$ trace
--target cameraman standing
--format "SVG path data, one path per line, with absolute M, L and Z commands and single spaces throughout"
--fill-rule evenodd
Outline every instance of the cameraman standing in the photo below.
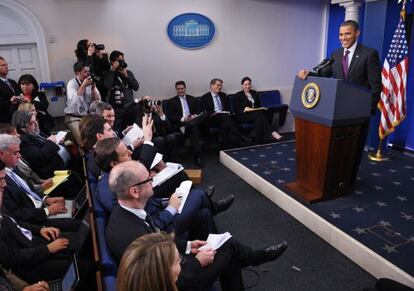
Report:
M 75 78 L 71 79 L 67 84 L 67 97 L 66 106 L 64 110 L 65 116 L 65 123 L 68 127 L 79 145 L 81 145 L 81 141 L 79 127 L 79 121 L 89 113 L 89 105 L 94 101 L 100 101 L 101 99 L 100 93 L 96 87 L 94 79 L 90 75 L 90 70 L 88 65 L 77 61 L 74 65 Z
M 103 77 L 104 73 L 110 69 L 110 64 L 108 58 L 108 54 L 103 52 L 106 47 L 102 44 L 97 44 L 93 43 L 87 39 L 82 39 L 77 43 L 77 47 L 75 51 L 75 54 L 77 58 L 77 62 L 81 62 L 85 64 L 89 65 L 91 74 L 94 78 L 97 87 L 103 100 L 106 100 L 106 90 L 103 85 Z
M 139 84 L 132 72 L 127 69 L 127 63 L 125 62 L 123 53 L 115 50 L 116 51 L 111 52 L 110 57 L 111 69 L 104 74 L 104 86 L 108 91 L 108 101 L 113 107 L 115 111 L 115 122 L 114 129 L 119 132 L 121 131 L 133 123 L 136 116 L 133 92 L 138 90 Z

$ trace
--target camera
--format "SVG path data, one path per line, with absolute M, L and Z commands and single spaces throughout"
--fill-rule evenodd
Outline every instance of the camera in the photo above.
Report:
M 105 49 L 105 45 L 103 44 L 94 44 L 96 50 L 104 50 Z
M 96 74 L 91 73 L 89 77 L 92 81 L 92 82 L 96 84 L 98 80 L 97 79 L 95 75 Z
M 122 103 L 122 99 L 124 96 L 122 91 L 120 87 L 119 86 L 115 86 L 113 89 L 113 93 L 114 101 L 115 105 L 121 105 Z
M 144 102 L 144 106 L 147 108 L 152 108 L 154 106 L 161 106 L 161 104 L 162 104 L 160 100 L 145 100 Z
M 123 60 L 118 60 L 119 66 L 118 68 L 120 69 L 124 69 L 127 68 L 127 63 Z

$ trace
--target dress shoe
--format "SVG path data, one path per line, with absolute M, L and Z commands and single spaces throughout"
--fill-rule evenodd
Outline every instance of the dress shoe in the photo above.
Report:
M 243 136 L 242 135 L 240 142 L 241 146 L 249 146 L 252 142 L 252 141 L 249 137 Z
M 205 188 L 205 192 L 210 199 L 211 199 L 214 193 L 215 189 L 215 185 L 208 185 L 206 189 Z
M 281 243 L 276 245 L 272 245 L 264 249 L 264 258 L 265 262 L 273 261 L 280 257 L 284 252 L 287 249 L 288 245 L 286 241 L 284 241 Z
M 213 202 L 213 215 L 217 215 L 217 214 L 227 210 L 233 203 L 235 198 L 233 194 L 231 194 L 225 197 L 225 198 L 218 201 Z
M 197 157 L 199 158 L 195 158 L 194 163 L 197 167 L 202 168 L 204 168 L 204 165 L 201 159 L 202 158 Z

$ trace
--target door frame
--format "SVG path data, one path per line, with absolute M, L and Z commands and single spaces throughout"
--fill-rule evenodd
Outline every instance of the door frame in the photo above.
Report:
M 35 33 L 34 37 L 37 47 L 41 78 L 41 82 L 49 81 L 51 80 L 50 76 L 50 72 L 47 51 L 47 47 L 45 35 L 40 23 L 33 13 L 23 5 L 14 0 L 0 0 L 0 6 L 4 6 L 14 11 L 19 17 L 24 18 L 27 22 L 32 28 Z M 25 43 L 18 43 L 21 44 L 27 44 Z

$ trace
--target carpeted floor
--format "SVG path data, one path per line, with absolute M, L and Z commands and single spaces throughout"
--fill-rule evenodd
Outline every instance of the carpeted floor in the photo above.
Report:
M 362 243 L 378 254 L 409 274 L 414 275 L 414 191 L 410 190 L 414 188 L 414 160 L 400 153 L 389 151 L 390 161 L 379 163 L 370 161 L 365 154 L 360 167 L 357 181 L 353 188 L 348 191 L 346 196 L 337 199 L 309 205 L 303 204 L 323 218 Z M 293 141 L 248 149 L 234 150 L 227 151 L 228 154 L 250 169 L 276 186 L 285 190 L 283 183 L 294 181 L 296 169 L 295 150 L 295 144 Z
M 229 210 L 217 216 L 216 220 L 221 231 L 228 231 L 241 242 L 255 248 L 261 248 L 284 240 L 288 241 L 289 246 L 285 254 L 274 262 L 266 264 L 260 267 L 252 267 L 244 271 L 245 286 L 250 290 L 323 291 L 356 291 L 375 284 L 375 278 L 366 272 L 313 233 L 233 173 L 220 163 L 218 150 L 203 151 L 203 157 L 206 167 L 203 171 L 203 178 L 202 187 L 211 184 L 216 184 L 215 200 L 221 198 L 228 194 L 233 193 L 236 197 L 234 204 Z M 187 169 L 193 167 L 189 155 L 183 153 L 176 158 L 178 162 L 183 162 Z

